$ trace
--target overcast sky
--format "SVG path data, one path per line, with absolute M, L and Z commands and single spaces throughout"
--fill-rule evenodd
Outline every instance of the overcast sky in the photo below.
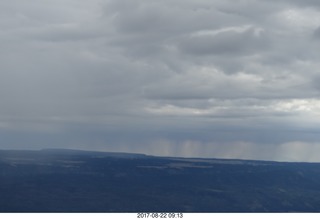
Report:
M 320 161 L 320 2 L 315 0 L 122 0 L 11 0 L 0 2 L 0 149 L 13 149 L 69 148 L 91 150 L 131 152 L 170 156 L 230 158 L 299 161 Z

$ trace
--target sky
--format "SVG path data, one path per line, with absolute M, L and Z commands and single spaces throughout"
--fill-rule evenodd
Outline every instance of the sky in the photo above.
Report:
M 252 159 L 261 160 L 320 162 L 320 53 L 320 2 L 313 0 L 140 0 L 11 0 L 0 2 L 0 149 L 13 149 L 70 148 L 74 149 L 142 153 L 152 155 L 165 156 Z

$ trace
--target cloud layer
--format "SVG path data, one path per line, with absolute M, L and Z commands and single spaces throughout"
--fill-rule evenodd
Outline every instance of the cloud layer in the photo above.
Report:
M 241 158 L 277 160 L 320 161 L 320 156 L 315 156 L 320 149 L 319 125 L 320 93 L 319 52 L 320 46 L 320 5 L 315 1 L 219 1 L 169 0 L 159 1 L 139 0 L 45 1 L 33 0 L 27 2 L 14 0 L 0 3 L 0 102 L 0 147 L 5 148 L 29 148 L 62 147 L 97 150 L 137 152 L 157 155 Z

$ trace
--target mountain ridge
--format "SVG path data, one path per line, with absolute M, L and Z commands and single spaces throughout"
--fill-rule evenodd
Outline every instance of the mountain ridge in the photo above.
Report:
M 19 154 L 24 153 L 28 154 L 33 153 L 42 153 L 57 154 L 80 155 L 101 155 L 119 157 L 138 157 L 142 158 L 142 157 L 170 159 L 180 159 L 186 161 L 201 161 L 199 162 L 215 160 L 216 161 L 237 162 L 241 163 L 242 162 L 253 163 L 251 162 L 258 163 L 275 163 L 279 164 L 282 163 L 287 164 L 285 163 L 300 164 L 316 164 L 320 162 L 298 161 L 286 161 L 264 160 L 253 159 L 231 158 L 225 158 L 211 157 L 213 158 L 205 157 L 191 157 L 173 156 L 169 156 L 151 155 L 142 153 L 120 152 L 111 152 L 107 151 L 89 150 L 76 149 L 60 148 L 44 148 L 40 149 L 32 150 L 13 149 L 0 149 L 0 156 L 4 153 L 11 153 L 11 154 L 15 153 Z

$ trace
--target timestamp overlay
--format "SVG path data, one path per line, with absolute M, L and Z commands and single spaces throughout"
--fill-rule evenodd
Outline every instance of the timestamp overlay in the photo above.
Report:
M 137 218 L 143 219 L 144 218 L 149 218 L 153 219 L 154 218 L 159 219 L 157 218 L 162 219 L 166 219 L 168 218 L 172 219 L 176 218 L 180 219 L 178 218 L 183 218 L 183 213 L 137 213 Z

